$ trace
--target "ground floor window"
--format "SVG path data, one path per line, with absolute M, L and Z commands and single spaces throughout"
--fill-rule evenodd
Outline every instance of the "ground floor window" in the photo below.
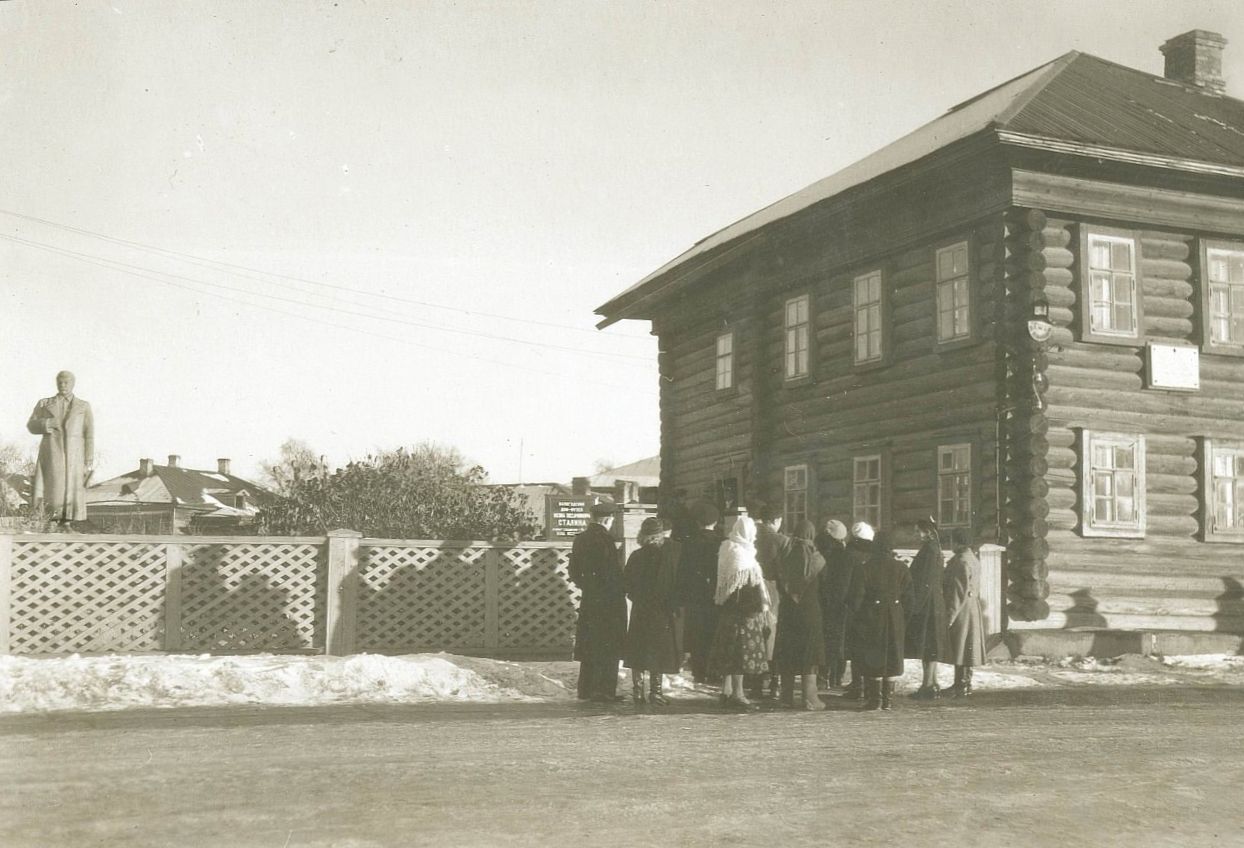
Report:
M 793 532 L 802 522 L 808 518 L 808 467 L 805 465 L 787 466 L 784 472 L 784 522 L 787 532 Z
M 1203 495 L 1206 521 L 1205 538 L 1223 541 L 1244 541 L 1244 442 L 1234 442 L 1206 439 L 1203 466 L 1206 470 Z
M 881 455 L 876 455 L 854 457 L 853 466 L 853 504 L 852 515 L 853 521 L 865 521 L 875 528 L 879 527 L 881 522 Z
M 969 526 L 971 521 L 971 445 L 967 443 L 938 446 L 938 522 L 943 526 Z
M 1144 435 L 1084 430 L 1082 434 L 1081 455 L 1082 480 L 1081 525 L 1083 536 L 1143 537 L 1145 532 L 1145 440 Z

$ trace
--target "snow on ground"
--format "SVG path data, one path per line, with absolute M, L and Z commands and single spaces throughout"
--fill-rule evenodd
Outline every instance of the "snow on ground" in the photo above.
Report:
M 260 655 L 246 656 L 133 655 L 48 658 L 0 657 L 0 714 L 57 711 L 99 711 L 141 707 L 225 706 L 242 704 L 307 706 L 354 703 L 466 703 L 549 702 L 573 700 L 577 664 L 566 662 L 514 662 L 440 654 L 389 656 L 364 654 L 347 657 Z M 1050 662 L 1032 659 L 995 663 L 974 672 L 976 691 L 1093 685 L 1244 685 L 1244 657 L 1221 655 L 1160 657 L 1127 656 L 1114 659 L 1072 658 Z M 718 690 L 695 683 L 683 674 L 666 676 L 667 690 L 676 697 L 706 697 Z M 900 692 L 914 691 L 920 684 L 921 663 L 909 660 L 897 688 Z M 944 689 L 953 683 L 953 667 L 941 664 L 937 680 Z M 629 692 L 629 672 L 621 672 L 619 692 Z

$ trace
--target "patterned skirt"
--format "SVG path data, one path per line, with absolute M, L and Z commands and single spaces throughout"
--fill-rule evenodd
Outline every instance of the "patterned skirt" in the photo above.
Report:
M 765 612 L 747 613 L 740 611 L 736 595 L 721 606 L 709 662 L 709 673 L 713 676 L 740 674 L 761 674 L 768 671 L 768 663 L 766 659 L 766 641 L 769 631 L 768 616 Z

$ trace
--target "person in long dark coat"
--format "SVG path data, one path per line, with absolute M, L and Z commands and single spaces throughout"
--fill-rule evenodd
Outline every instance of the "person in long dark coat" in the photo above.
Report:
M 678 576 L 678 598 L 683 610 L 683 625 L 684 647 L 688 654 L 688 663 L 695 682 L 703 684 L 709 682 L 708 662 L 717 626 L 718 608 L 714 601 L 717 573 L 717 560 L 721 539 L 716 529 L 719 517 L 716 507 L 703 500 L 690 504 L 689 510 L 691 522 L 694 526 L 682 539 Z
M 872 553 L 858 580 L 852 586 L 850 604 L 855 622 L 864 645 L 861 655 L 866 691 L 865 710 L 892 709 L 894 678 L 903 673 L 904 657 L 905 606 L 912 601 L 911 578 L 906 566 L 894 556 L 886 533 L 878 532 L 873 541 Z
M 663 524 L 659 518 L 648 518 L 642 523 L 637 539 L 640 547 L 631 554 L 624 569 L 624 582 L 627 598 L 632 602 L 623 655 L 623 665 L 631 670 L 634 703 L 641 704 L 646 701 L 655 705 L 665 705 L 669 703 L 663 692 L 663 675 L 680 671 L 682 654 L 676 627 L 676 602 L 674 582 L 678 564 L 674 546 L 667 543 Z M 645 671 L 649 679 L 649 691 L 645 697 L 644 682 Z
M 826 660 L 819 587 L 825 561 L 814 545 L 815 528 L 811 521 L 804 520 L 795 528 L 778 567 L 778 579 L 785 601 L 779 610 L 774 652 L 774 663 L 781 678 L 781 694 L 783 705 L 794 707 L 794 676 L 802 676 L 803 710 L 824 710 L 825 704 L 818 698 L 817 673 Z
M 856 585 L 861 579 L 872 552 L 874 530 L 868 523 L 860 521 L 852 525 L 850 539 L 847 545 L 845 556 L 847 573 L 846 618 L 844 626 L 844 650 L 850 663 L 851 677 L 843 696 L 851 700 L 858 700 L 863 697 L 864 680 L 862 652 L 866 644 L 849 600 Z
M 845 605 L 850 573 L 846 544 L 849 532 L 842 522 L 833 519 L 826 521 L 824 530 L 817 536 L 815 543 L 825 562 L 825 567 L 821 574 L 819 584 L 826 658 L 825 664 L 829 689 L 841 688 L 846 662 L 846 627 L 849 612 Z
M 971 545 L 971 534 L 965 529 L 959 528 L 952 531 L 952 547 L 954 554 L 945 569 L 943 588 L 947 611 L 950 660 L 955 664 L 955 683 L 953 693 L 958 697 L 972 694 L 973 667 L 984 663 L 986 647 L 980 591 L 980 563 Z
M 943 590 L 944 559 L 936 524 L 931 517 L 917 522 L 916 527 L 921 539 L 921 545 L 910 566 L 913 591 L 913 604 L 907 611 L 905 657 L 922 660 L 923 666 L 923 684 L 912 697 L 930 700 L 939 697 L 940 691 L 937 685 L 937 663 L 946 661 L 949 653 L 946 611 Z
M 780 617 L 784 591 L 778 578 L 781 562 L 790 544 L 790 538 L 781 532 L 783 520 L 782 514 L 769 504 L 762 503 L 756 506 L 756 557 L 763 572 L 771 604 L 770 613 L 773 620 L 766 637 L 766 651 L 770 669 L 769 682 L 769 698 L 779 699 L 779 675 L 773 660 L 776 640 L 776 622 Z M 764 696 L 763 677 L 752 677 L 748 682 L 753 697 L 760 698 Z M 792 693 L 785 693 L 788 700 Z
M 578 698 L 612 703 L 620 699 L 616 691 L 619 665 L 626 633 L 627 613 L 623 574 L 617 545 L 610 532 L 616 507 L 610 503 L 598 503 L 589 508 L 592 521 L 586 529 L 575 537 L 570 554 L 569 577 L 581 590 L 573 658 L 581 663 L 577 690 Z

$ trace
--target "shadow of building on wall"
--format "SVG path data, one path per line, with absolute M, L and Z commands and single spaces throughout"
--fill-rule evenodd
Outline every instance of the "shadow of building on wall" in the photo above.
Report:
M 1238 634 L 1244 634 L 1244 585 L 1238 579 L 1231 577 L 1222 577 L 1223 592 L 1215 597 L 1216 610 L 1213 614 L 1216 631 Z

